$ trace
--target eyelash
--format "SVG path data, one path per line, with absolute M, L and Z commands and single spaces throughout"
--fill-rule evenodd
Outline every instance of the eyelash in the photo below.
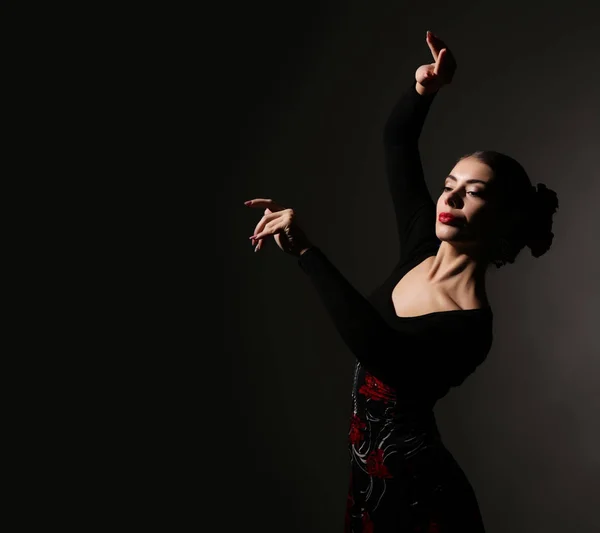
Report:
M 467 191 L 467 193 L 470 193 L 476 196 L 480 196 L 481 195 L 477 192 L 473 191 Z M 451 189 L 448 187 L 443 187 L 442 191 L 444 192 L 448 189 Z

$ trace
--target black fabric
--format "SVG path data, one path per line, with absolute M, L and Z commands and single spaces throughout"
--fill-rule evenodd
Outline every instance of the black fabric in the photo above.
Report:
M 399 242 L 399 261 L 388 278 L 367 297 L 355 289 L 317 246 L 313 246 L 298 259 L 298 264 L 309 277 L 342 339 L 356 358 L 352 397 L 352 411 L 348 441 L 351 466 L 351 477 L 344 533 L 423 532 L 484 532 L 484 527 L 474 492 L 464 473 L 442 442 L 433 413 L 434 404 L 452 387 L 460 385 L 485 359 L 491 347 L 493 314 L 490 307 L 436 312 L 414 317 L 397 317 L 391 298 L 393 288 L 406 273 L 425 259 L 436 254 L 440 244 L 435 233 L 435 206 L 424 179 L 418 144 L 424 121 L 436 94 L 419 95 L 413 80 L 393 109 L 384 127 L 383 138 L 387 177 L 396 217 Z

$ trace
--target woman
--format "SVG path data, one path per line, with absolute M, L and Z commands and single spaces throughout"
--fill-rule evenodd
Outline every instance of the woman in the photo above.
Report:
M 492 151 L 478 151 L 461 157 L 445 179 L 437 204 L 432 201 L 425 182 L 417 142 L 430 105 L 441 87 L 451 82 L 457 65 L 447 46 L 429 31 L 426 40 L 435 62 L 419 67 L 412 82 L 388 117 L 383 137 L 389 186 L 396 214 L 400 260 L 388 278 L 367 299 L 354 289 L 317 246 L 311 243 L 295 221 L 294 212 L 266 199 L 249 200 L 245 205 L 266 209 L 251 238 L 259 251 L 265 238 L 272 234 L 281 249 L 294 256 L 314 284 L 336 327 L 356 358 L 349 437 L 351 475 L 345 526 L 345 533 L 384 532 L 484 532 L 484 527 L 475 494 L 466 476 L 441 440 L 433 412 L 434 404 L 452 388 L 458 386 L 485 360 L 492 343 L 492 312 L 485 289 L 485 274 L 490 263 L 498 267 L 513 261 L 526 244 L 536 258 L 548 250 L 552 241 L 552 216 L 558 207 L 557 194 L 539 183 L 536 191 L 521 165 L 508 156 Z

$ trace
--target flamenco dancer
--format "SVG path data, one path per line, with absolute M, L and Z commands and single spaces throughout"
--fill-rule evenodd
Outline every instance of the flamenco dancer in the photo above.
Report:
M 493 313 L 485 290 L 486 274 L 491 263 L 498 268 L 513 261 L 526 245 L 535 258 L 547 252 L 553 240 L 552 219 L 559 205 L 556 193 L 541 183 L 534 187 L 523 167 L 513 158 L 495 151 L 477 151 L 461 156 L 441 184 L 437 202 L 432 201 L 424 178 L 418 143 L 425 118 L 440 88 L 451 83 L 456 69 L 455 57 L 442 40 L 428 31 L 426 41 L 435 62 L 420 66 L 388 117 L 383 132 L 386 173 L 396 217 L 400 259 L 389 276 L 366 298 L 357 291 L 299 227 L 294 210 L 262 198 L 251 200 L 244 205 L 265 210 L 251 238 L 257 252 L 271 235 L 281 250 L 296 257 L 300 268 L 308 275 L 336 328 L 356 359 L 351 399 L 348 446 L 351 469 L 344 533 L 448 533 L 485 532 L 477 499 L 470 482 L 441 439 L 432 408 L 453 387 L 458 387 L 486 358 L 492 344 Z

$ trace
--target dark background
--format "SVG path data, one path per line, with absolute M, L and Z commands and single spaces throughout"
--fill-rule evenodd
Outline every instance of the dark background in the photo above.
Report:
M 594 529 L 600 484 L 598 373 L 600 365 L 594 332 L 598 319 L 598 226 L 596 214 L 600 192 L 597 152 L 599 135 L 597 6 L 592 2 L 569 2 L 552 9 L 548 3 L 508 2 L 327 2 L 226 4 L 202 18 L 202 59 L 190 66 L 201 73 L 210 96 L 199 96 L 208 139 L 197 142 L 198 153 L 215 161 L 210 171 L 198 170 L 201 184 L 218 188 L 200 193 L 199 208 L 212 207 L 212 219 L 199 230 L 198 245 L 206 263 L 217 267 L 220 285 L 198 273 L 199 291 L 216 297 L 207 311 L 208 299 L 199 301 L 200 323 L 204 312 L 221 311 L 221 329 L 211 331 L 219 345 L 216 370 L 198 372 L 198 385 L 208 396 L 192 410 L 205 449 L 199 458 L 198 503 L 220 531 L 303 532 L 342 532 L 349 471 L 346 446 L 353 356 L 342 342 L 297 262 L 270 242 L 256 255 L 248 239 L 263 212 L 245 207 L 243 201 L 264 196 L 296 210 L 300 225 L 356 288 L 365 295 L 387 276 L 397 259 L 394 218 L 383 169 L 381 127 L 401 91 L 411 82 L 417 67 L 432 60 L 424 35 L 431 29 L 451 47 L 459 65 L 453 84 L 442 89 L 432 106 L 421 137 L 421 155 L 430 192 L 437 198 L 443 178 L 461 154 L 478 149 L 494 149 L 511 155 L 525 167 L 533 184 L 541 182 L 557 192 L 561 206 L 554 217 L 554 243 L 549 253 L 536 260 L 525 247 L 514 264 L 488 271 L 488 291 L 494 314 L 494 344 L 485 364 L 460 387 L 438 402 L 435 412 L 443 439 L 472 482 L 489 533 L 562 532 Z M 200 360 L 214 360 L 215 349 L 201 345 Z
M 443 439 L 472 482 L 489 533 L 592 531 L 600 487 L 597 313 L 598 291 L 599 124 L 598 3 L 575 0 L 557 7 L 534 2 L 373 2 L 313 0 L 305 2 L 229 2 L 191 5 L 45 6 L 7 12 L 10 29 L 6 75 L 9 144 L 3 152 L 16 162 L 6 184 L 21 188 L 21 196 L 7 189 L 8 237 L 25 227 L 20 250 L 4 251 L 23 279 L 7 277 L 7 288 L 16 287 L 17 303 L 8 306 L 20 352 L 6 350 L 9 364 L 16 360 L 23 373 L 7 371 L 8 411 L 18 423 L 4 432 L 22 457 L 12 459 L 18 473 L 10 494 L 28 507 L 20 519 L 77 524 L 75 530 L 139 528 L 142 521 L 162 531 L 342 532 L 349 472 L 347 446 L 353 357 L 336 332 L 315 291 L 295 260 L 270 242 L 255 255 L 248 239 L 262 213 L 244 206 L 243 201 L 263 196 L 295 209 L 301 227 L 364 296 L 384 280 L 398 260 L 394 217 L 383 168 L 382 128 L 390 110 L 421 64 L 433 61 L 424 36 L 431 29 L 451 46 L 459 65 L 454 81 L 435 98 L 421 137 L 421 154 L 429 190 L 435 198 L 458 156 L 477 149 L 496 149 L 520 160 L 534 184 L 542 182 L 558 193 L 560 207 L 554 218 L 552 249 L 536 261 L 525 248 L 514 264 L 489 272 L 487 290 L 494 313 L 494 344 L 484 365 L 437 404 L 435 412 Z

